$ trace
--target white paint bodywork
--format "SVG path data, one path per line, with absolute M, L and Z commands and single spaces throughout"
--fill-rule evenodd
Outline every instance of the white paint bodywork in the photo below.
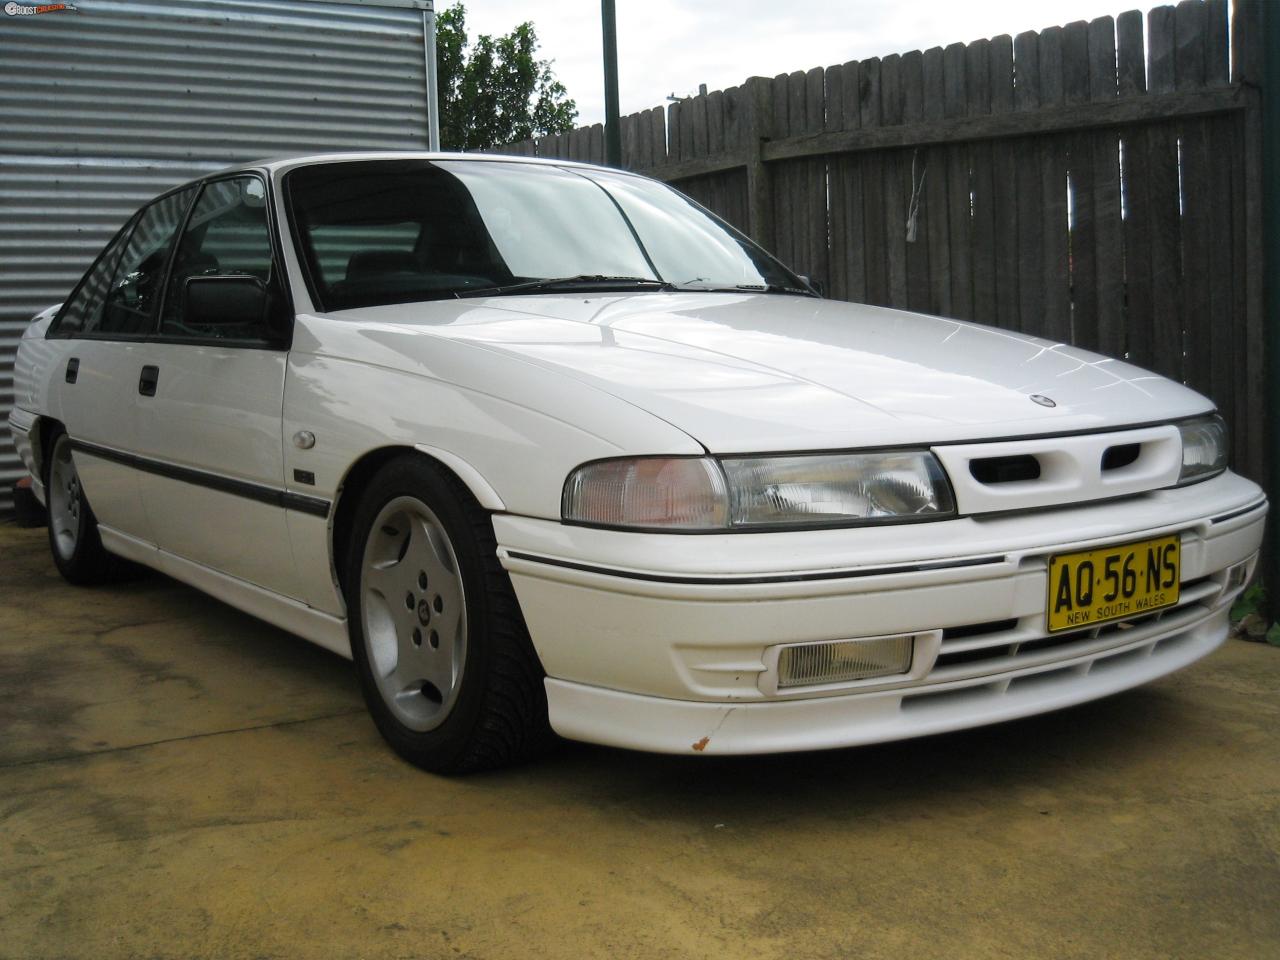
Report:
M 718 454 L 920 445 L 1100 429 L 1116 425 L 1164 421 L 1210 411 L 1213 405 L 1185 387 L 1126 364 L 1070 347 L 987 327 L 882 308 L 802 297 L 744 293 L 644 293 L 586 298 L 546 295 L 376 307 L 335 314 L 341 325 L 305 322 L 319 352 L 356 350 L 348 324 L 358 323 L 363 352 L 380 364 L 441 376 L 461 344 L 500 371 L 518 362 L 557 374 L 558 393 L 586 398 L 600 391 L 661 418 Z M 1047 409 L 1027 399 L 1032 393 L 1049 394 L 1058 406 Z
M 327 517 L 241 499 L 77 452 L 76 461 L 110 549 L 178 577 L 262 618 L 345 655 L 345 605 L 335 582 L 332 529 L 352 466 L 386 448 L 416 449 L 452 470 L 492 515 L 499 548 L 545 670 L 553 725 L 568 737 L 653 750 L 745 753 L 848 745 L 991 722 L 1101 696 L 1184 666 L 1226 637 L 1226 610 L 1239 587 L 1226 573 L 1257 554 L 1266 508 L 1258 486 L 1232 474 L 1177 489 L 1182 447 L 1173 421 L 1212 411 L 1209 400 L 1163 377 L 1065 345 L 963 322 L 813 298 L 750 293 L 511 296 L 315 312 L 287 231 L 281 242 L 297 311 L 291 350 L 280 352 L 43 338 L 46 314 L 19 346 L 13 431 L 25 461 L 39 473 L 37 425 L 42 417 L 62 423 L 74 437 L 334 504 Z M 560 523 L 561 494 L 568 473 L 584 462 L 616 456 L 734 454 L 854 449 L 913 445 L 933 449 L 954 483 L 960 518 L 932 523 L 819 531 L 681 536 L 599 530 Z M 1043 637 L 1048 555 L 1167 533 L 1181 535 L 1184 582 L 1199 581 L 1194 605 L 1123 638 L 963 672 L 781 693 L 768 675 L 779 644 L 1016 621 L 1015 640 Z M 970 458 L 1034 452 L 1053 465 L 1041 483 L 985 487 L 969 477 Z M 181 389 L 156 405 L 136 396 L 140 364 L 181 371 Z M 1098 471 L 1102 449 L 1128 441 L 1144 443 L 1142 460 L 1108 477 Z M 94 403 L 62 382 L 72 355 L 101 388 Z M 277 180 L 307 159 L 253 165 Z M 309 450 L 290 442 L 300 430 L 316 436 Z

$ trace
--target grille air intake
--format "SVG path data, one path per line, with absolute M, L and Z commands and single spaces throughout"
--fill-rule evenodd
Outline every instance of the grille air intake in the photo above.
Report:
M 1014 455 L 970 460 L 970 474 L 980 483 L 987 485 L 1031 481 L 1039 479 L 1041 472 L 1040 464 L 1037 458 L 1031 455 Z
M 1141 444 L 1132 443 L 1109 447 L 1104 451 L 1101 462 L 1101 470 L 1105 472 L 1122 468 L 1130 465 L 1137 461 L 1141 451 Z

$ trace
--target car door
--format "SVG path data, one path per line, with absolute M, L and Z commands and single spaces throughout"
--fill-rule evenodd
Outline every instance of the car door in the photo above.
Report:
M 154 537 L 138 484 L 136 404 L 140 349 L 154 327 L 172 241 L 194 195 L 194 188 L 185 188 L 159 198 L 136 213 L 87 274 L 60 315 L 52 336 L 67 339 L 59 386 L 60 414 L 71 442 L 81 484 L 100 524 L 146 542 Z
M 150 464 L 139 484 L 156 543 L 165 551 L 283 595 L 296 597 L 299 592 L 284 507 L 281 423 L 287 348 L 284 338 L 291 316 L 274 326 L 266 315 L 243 323 L 192 319 L 187 308 L 188 281 L 193 278 L 255 277 L 275 291 L 279 279 L 270 234 L 265 181 L 254 173 L 210 180 L 201 189 L 175 250 L 158 333 L 136 353 L 134 376 L 149 387 L 138 400 L 137 435 L 140 451 Z M 286 310 L 278 294 L 270 299 L 277 311 Z

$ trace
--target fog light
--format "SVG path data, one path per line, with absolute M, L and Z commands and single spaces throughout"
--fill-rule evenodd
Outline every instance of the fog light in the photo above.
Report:
M 778 663 L 778 688 L 843 682 L 908 673 L 911 669 L 914 634 L 870 639 L 828 641 L 788 646 L 780 651 Z

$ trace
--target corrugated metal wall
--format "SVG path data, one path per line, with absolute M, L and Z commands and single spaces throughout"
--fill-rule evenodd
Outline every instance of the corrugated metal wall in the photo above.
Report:
M 431 9 L 430 0 L 370 0 L 364 3 L 303 0 L 76 0 L 77 11 L 17 17 L 0 15 L 0 74 L 7 86 L 0 104 L 0 514 L 11 510 L 10 488 L 22 472 L 5 423 L 13 398 L 13 356 L 20 333 L 35 313 L 63 299 L 108 238 L 143 201 L 179 182 L 235 162 L 267 156 L 339 149 L 425 149 L 427 140 L 423 11 Z

